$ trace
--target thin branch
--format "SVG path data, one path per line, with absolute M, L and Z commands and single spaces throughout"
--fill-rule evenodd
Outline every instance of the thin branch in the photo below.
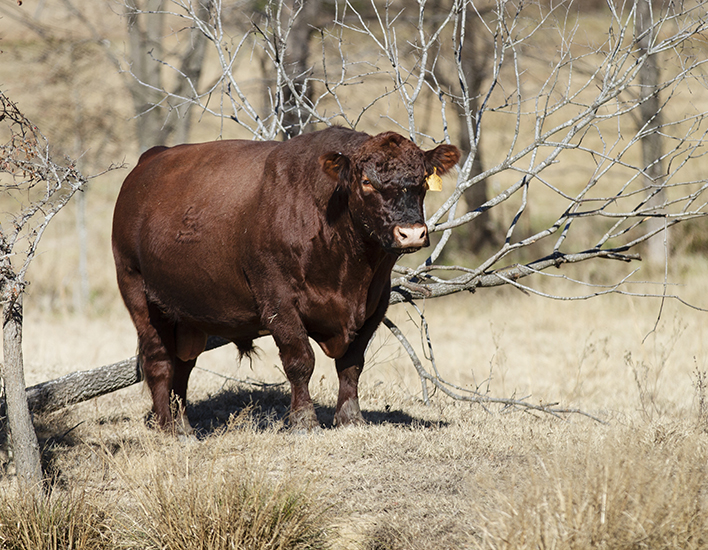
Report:
M 438 373 L 432 375 L 426 371 L 412 346 L 400 329 L 390 319 L 385 317 L 383 323 L 399 341 L 409 356 L 420 377 L 423 390 L 423 401 L 429 405 L 429 397 L 427 389 L 427 382 L 446 395 L 456 400 L 484 405 L 495 404 L 502 405 L 506 408 L 512 408 L 527 411 L 544 412 L 562 420 L 562 415 L 575 414 L 581 415 L 604 424 L 604 421 L 580 409 L 557 407 L 558 403 L 540 404 L 534 404 L 527 401 L 528 397 L 520 399 L 494 397 L 480 393 L 476 390 L 467 389 L 450 383 L 441 378 Z

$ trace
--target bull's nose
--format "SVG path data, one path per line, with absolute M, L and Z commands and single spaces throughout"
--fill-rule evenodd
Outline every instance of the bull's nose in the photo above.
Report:
M 425 224 L 418 224 L 410 226 L 396 226 L 394 229 L 394 239 L 397 247 L 402 248 L 420 248 L 427 245 L 427 228 Z

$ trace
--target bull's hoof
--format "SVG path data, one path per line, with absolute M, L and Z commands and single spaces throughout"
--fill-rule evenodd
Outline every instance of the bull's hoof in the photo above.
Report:
M 344 402 L 340 409 L 336 411 L 334 418 L 334 425 L 338 427 L 363 425 L 367 424 L 363 417 L 357 400 L 351 399 Z
M 178 413 L 174 418 L 161 419 L 158 415 L 153 412 L 148 417 L 146 420 L 148 426 L 159 430 L 163 432 L 180 438 L 185 437 L 190 437 L 194 436 L 194 430 L 190 424 L 186 414 L 182 413 Z
M 313 406 L 305 408 L 295 411 L 291 411 L 290 416 L 290 424 L 291 430 L 295 433 L 309 433 L 320 429 L 320 426 Z
M 184 436 L 194 436 L 194 431 L 183 408 L 181 408 L 176 414 L 171 426 L 172 432 L 176 435 L 181 438 Z

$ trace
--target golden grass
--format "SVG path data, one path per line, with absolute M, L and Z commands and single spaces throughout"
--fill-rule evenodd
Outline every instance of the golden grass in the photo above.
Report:
M 704 315 L 669 301 L 653 334 L 659 301 L 616 296 L 572 303 L 529 297 L 511 289 L 499 289 L 425 304 L 441 374 L 456 383 L 489 390 L 491 395 L 523 397 L 580 408 L 601 417 L 606 425 L 575 415 L 562 420 L 548 416 L 454 402 L 438 393 L 427 408 L 421 402 L 418 378 L 391 336 L 382 331 L 371 349 L 361 388 L 362 407 L 369 426 L 332 430 L 337 378 L 332 364 L 320 354 L 311 387 L 324 430 L 306 436 L 291 434 L 284 428 L 289 398 L 287 389 L 255 389 L 225 379 L 250 377 L 276 382 L 284 380 L 273 344 L 264 338 L 259 358 L 238 365 L 235 350 L 221 349 L 203 355 L 191 382 L 189 414 L 202 435 L 195 441 L 181 441 L 146 428 L 149 394 L 138 385 L 38 420 L 49 474 L 53 475 L 56 495 L 79 498 L 105 513 L 101 523 L 107 547 L 192 547 L 215 548 L 235 532 L 232 518 L 249 505 L 271 518 L 293 501 L 303 505 L 294 525 L 313 525 L 316 544 L 345 549 L 512 548 L 701 548 L 708 540 L 706 459 L 708 441 L 705 404 Z M 136 340 L 126 314 L 118 309 L 107 316 L 47 315 L 28 302 L 26 334 L 29 379 L 37 381 L 133 354 Z M 703 264 L 682 265 L 680 294 L 703 306 Z M 418 330 L 405 307 L 397 306 L 390 313 L 415 344 Z M 0 486 L 11 487 L 12 476 L 0 480 Z
M 560 443 L 562 448 L 551 454 L 540 453 L 531 455 L 526 469 L 519 478 L 496 483 L 483 479 L 480 485 L 489 487 L 490 505 L 477 507 L 481 518 L 479 530 L 479 546 L 483 548 L 531 548 L 554 547 L 576 549 L 601 547 L 612 548 L 704 548 L 707 542 L 708 524 L 706 485 L 706 439 L 683 426 L 670 424 L 639 428 L 632 426 L 613 429 L 602 437 L 585 433 L 582 439 Z
M 0 498 L 0 547 L 6 550 L 96 550 L 110 547 L 111 540 L 109 526 L 105 523 L 106 513 L 98 507 L 96 502 L 88 498 L 86 494 L 79 490 L 54 490 L 45 498 L 37 499 L 31 495 L 21 495 L 4 492 Z
M 329 524 L 326 514 L 327 508 L 318 507 L 303 489 L 274 484 L 257 478 L 243 477 L 240 472 L 204 467 L 190 473 L 188 465 L 179 472 L 165 467 L 160 460 L 160 469 L 154 472 L 147 484 L 133 489 L 137 512 L 136 517 L 125 518 L 118 531 L 131 547 L 149 549 L 183 549 L 226 550 L 234 548 L 280 550 L 320 549 L 325 547 Z
M 264 535 L 275 549 L 293 538 L 313 547 L 372 550 L 471 548 L 699 548 L 708 546 L 706 451 L 707 444 L 705 314 L 670 301 L 613 296 L 578 302 L 550 301 L 506 287 L 423 303 L 441 374 L 451 382 L 499 396 L 580 408 L 606 421 L 604 425 L 577 415 L 558 420 L 546 415 L 454 402 L 439 393 L 424 407 L 417 375 L 393 337 L 382 329 L 371 347 L 359 393 L 367 426 L 331 430 L 336 394 L 336 373 L 320 351 L 311 389 L 324 430 L 303 437 L 284 430 L 289 396 L 284 389 L 263 390 L 232 382 L 228 377 L 284 381 L 272 340 L 259 341 L 262 351 L 252 363 L 238 363 L 236 349 L 224 348 L 202 355 L 191 380 L 189 414 L 201 434 L 197 441 L 181 441 L 147 429 L 145 419 L 150 406 L 148 393 L 139 385 L 37 420 L 47 475 L 53 479 L 52 495 L 44 502 L 25 501 L 13 492 L 12 466 L 5 455 L 0 486 L 0 536 L 6 548 L 219 548 Z M 29 385 L 134 355 L 136 337 L 115 285 L 109 238 L 112 207 L 125 170 L 94 180 L 88 192 L 90 305 L 79 309 L 74 204 L 53 222 L 31 271 L 25 330 L 26 377 Z M 20 70 L 30 52 L 20 43 L 0 72 L 11 85 L 11 98 L 28 89 L 41 89 L 42 96 L 26 97 L 21 105 L 44 130 L 52 99 L 72 83 L 37 85 L 38 75 Z M 699 256 L 672 258 L 669 291 L 706 308 L 706 261 Z M 561 271 L 599 284 L 618 279 L 622 268 L 603 262 L 587 263 Z M 415 310 L 397 305 L 390 313 L 422 355 Z M 489 152 L 505 150 L 510 121 L 503 121 L 484 139 Z M 571 296 L 579 289 L 557 280 L 542 278 L 530 283 L 544 292 Z M 585 182 L 593 168 L 565 163 L 558 165 L 558 179 Z M 136 153 L 126 137 L 106 160 L 134 164 Z M 496 209 L 499 220 L 511 220 L 517 206 L 509 204 Z M 198 125 L 196 140 L 213 136 L 213 122 Z M 660 285 L 634 285 L 631 289 L 661 294 Z M 96 78 L 92 78 L 120 91 L 118 77 Z M 540 203 L 532 213 L 535 221 L 548 212 Z M 243 543 L 245 547 L 268 547 L 266 542 Z M 120 109 L 129 101 L 124 97 L 112 102 Z M 510 174 L 491 182 L 499 188 Z
M 279 405 L 288 397 L 278 392 L 259 394 L 259 405 L 238 415 L 238 403 L 248 399 L 247 390 L 235 390 L 227 396 L 236 404 L 231 417 L 198 441 L 181 441 L 146 429 L 142 414 L 117 418 L 110 413 L 90 415 L 89 407 L 52 419 L 47 427 L 59 432 L 80 418 L 85 422 L 51 450 L 58 488 L 69 500 L 79 486 L 92 507 L 101 509 L 106 548 L 229 548 L 220 544 L 252 530 L 269 538 L 290 536 L 288 517 L 295 529 L 311 528 L 311 546 L 356 549 L 495 548 L 704 548 L 708 533 L 706 506 L 706 435 L 694 416 L 678 419 L 669 416 L 649 422 L 634 414 L 604 426 L 581 418 L 566 421 L 517 413 L 503 415 L 448 402 L 436 402 L 432 409 L 402 400 L 390 388 L 378 394 L 388 401 L 389 410 L 364 407 L 372 425 L 348 429 L 331 429 L 305 436 L 283 432 Z M 261 543 L 246 548 L 268 547 Z

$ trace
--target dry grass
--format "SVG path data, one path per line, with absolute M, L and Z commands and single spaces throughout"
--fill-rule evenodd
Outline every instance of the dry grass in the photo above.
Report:
M 657 301 L 612 297 L 571 304 L 547 301 L 504 289 L 425 305 L 442 374 L 460 384 L 488 386 L 492 396 L 532 395 L 531 399 L 583 408 L 605 419 L 605 425 L 577 416 L 562 420 L 538 414 L 484 409 L 435 396 L 430 407 L 422 405 L 416 375 L 389 335 L 378 335 L 362 383 L 361 396 L 367 427 L 331 429 L 336 393 L 335 369 L 320 355 L 311 387 L 325 429 L 303 437 L 284 429 L 289 397 L 286 389 L 256 389 L 231 382 L 225 376 L 283 381 L 272 342 L 263 339 L 260 358 L 237 365 L 235 351 L 227 348 L 205 354 L 193 376 L 188 411 L 201 435 L 197 441 L 180 441 L 145 427 L 150 397 L 139 385 L 39 420 L 48 474 L 54 477 L 55 494 L 69 501 L 77 497 L 105 515 L 91 521 L 107 548 L 213 548 L 254 528 L 234 518 L 251 519 L 264 530 L 290 509 L 293 529 L 310 529 L 305 545 L 346 549 L 509 548 L 702 548 L 708 540 L 705 410 L 703 314 L 668 302 L 655 332 L 650 334 L 658 311 Z M 133 352 L 135 339 L 129 322 L 119 310 L 107 317 L 47 316 L 28 308 L 26 334 L 29 379 L 36 380 L 120 358 Z M 698 262 L 684 274 L 684 297 L 700 303 L 704 290 Z M 418 328 L 402 306 L 391 311 L 413 342 Z M 11 487 L 11 475 L 0 484 Z
M 256 394 L 257 406 L 241 408 L 252 396 L 250 391 L 234 389 L 192 408 L 232 405 L 230 418 L 204 433 L 198 441 L 180 441 L 147 429 L 144 421 L 145 403 L 133 414 L 115 417 L 106 397 L 104 414 L 91 414 L 90 404 L 48 420 L 45 430 L 61 432 L 79 419 L 84 422 L 61 441 L 54 441 L 44 453 L 50 457 L 58 492 L 69 500 L 81 490 L 85 501 L 104 514 L 93 528 L 102 526 L 105 548 L 230 548 L 225 541 L 266 537 L 274 548 L 418 549 L 431 548 L 702 548 L 708 538 L 706 436 L 694 417 L 679 419 L 668 416 L 649 422 L 630 412 L 604 426 L 581 418 L 567 421 L 518 413 L 500 415 L 442 400 L 432 409 L 399 397 L 394 389 L 368 390 L 370 400 L 376 396 L 388 403 L 389 412 L 366 405 L 367 426 L 347 429 L 328 429 L 304 437 L 283 429 L 285 393 L 274 391 Z M 328 412 L 330 399 L 325 399 L 320 412 Z M 270 547 L 244 542 L 244 548 Z
M 38 504 L 15 495 L 11 465 L 5 452 L 0 487 L 0 543 L 3 548 L 336 548 L 350 550 L 406 550 L 476 548 L 700 548 L 708 546 L 707 478 L 708 412 L 705 314 L 668 301 L 661 312 L 659 300 L 611 296 L 584 302 L 561 302 L 526 296 L 508 287 L 424 303 L 439 368 L 447 380 L 501 397 L 528 396 L 533 401 L 580 408 L 605 420 L 605 425 L 576 415 L 565 419 L 453 402 L 438 393 L 427 408 L 420 402 L 420 381 L 395 340 L 382 330 L 371 347 L 361 386 L 361 402 L 367 426 L 332 430 L 337 378 L 332 364 L 320 352 L 311 388 L 324 430 L 303 437 L 284 430 L 289 398 L 287 390 L 254 388 L 233 383 L 228 377 L 283 382 L 274 343 L 265 339 L 253 364 L 237 362 L 235 349 L 223 348 L 202 356 L 190 382 L 189 415 L 201 434 L 198 440 L 181 441 L 147 429 L 145 419 L 150 406 L 148 393 L 139 385 L 37 420 L 47 475 L 54 485 L 50 498 Z M 109 241 L 111 208 L 125 170 L 94 181 L 88 193 L 91 300 L 82 313 L 78 306 L 77 248 L 71 204 L 50 228 L 33 269 L 26 307 L 25 360 L 28 385 L 119 360 L 135 354 L 136 337 L 115 285 Z M 51 101 L 73 83 L 38 85 L 42 75 L 23 70 L 33 45 L 8 41 L 3 46 L 8 52 L 1 67 L 14 98 L 25 89 L 42 89 L 41 96 L 24 97 L 21 105 L 44 130 Z M 670 291 L 706 308 L 706 261 L 697 256 L 672 258 Z M 618 279 L 617 268 L 601 262 L 572 267 L 591 283 Z M 415 311 L 399 305 L 390 312 L 412 342 L 419 342 Z M 706 235 L 693 224 L 679 239 L 700 250 Z M 121 154 L 104 160 L 134 163 L 136 153 L 127 141 L 116 148 Z M 97 87 L 120 89 L 120 79 L 91 73 Z M 532 283 L 554 294 L 572 293 L 555 280 Z M 557 169 L 583 181 L 582 167 L 563 165 Z M 209 127 L 199 126 L 199 139 L 206 139 Z M 644 286 L 640 290 L 661 293 L 661 287 Z M 489 150 L 498 149 L 492 133 Z
M 312 503 L 312 498 L 302 489 L 272 484 L 256 479 L 243 478 L 238 472 L 207 469 L 194 472 L 157 471 L 146 485 L 133 490 L 138 512 L 135 516 L 125 519 L 119 531 L 124 539 L 121 543 L 130 547 L 149 549 L 184 549 L 225 550 L 236 548 L 279 550 L 294 550 L 317 549 L 326 547 L 329 523 L 323 510 Z
M 110 529 L 106 523 L 106 512 L 98 508 L 97 503 L 80 490 L 54 490 L 45 498 L 40 500 L 27 495 L 20 495 L 4 492 L 0 498 L 0 545 L 5 550 L 63 550 L 67 549 L 86 550 L 96 550 L 109 547 L 111 542 Z
M 556 452 L 530 455 L 528 466 L 521 477 L 493 484 L 488 481 L 490 504 L 480 508 L 479 546 L 485 548 L 531 548 L 554 547 L 574 549 L 601 547 L 612 548 L 704 548 L 708 540 L 708 524 L 705 463 L 706 451 L 704 438 L 680 425 L 661 425 L 615 428 L 602 437 L 585 433 L 578 441 L 564 442 Z

